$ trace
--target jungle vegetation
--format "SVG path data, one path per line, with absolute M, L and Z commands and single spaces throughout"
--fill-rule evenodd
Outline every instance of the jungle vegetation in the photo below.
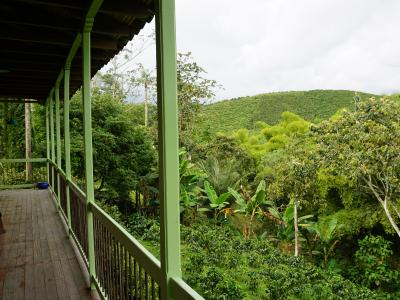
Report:
M 349 91 L 319 91 L 273 93 L 205 105 L 219 87 L 194 60 L 189 52 L 178 56 L 178 91 L 180 143 L 180 195 L 183 273 L 185 280 L 207 299 L 399 299 L 400 293 L 400 102 L 397 95 L 383 97 Z M 100 205 L 157 256 L 159 252 L 157 137 L 156 107 L 153 102 L 135 104 L 128 102 L 128 92 L 120 76 L 111 70 L 105 74 L 97 74 L 93 92 L 93 135 L 96 199 Z M 24 152 L 23 125 L 23 107 L 3 105 L 0 110 L 2 156 L 21 157 Z M 78 91 L 71 101 L 72 169 L 77 182 L 83 182 L 83 152 L 81 95 Z M 33 149 L 36 157 L 46 156 L 44 113 L 43 107 L 33 107 Z M 146 71 L 134 72 L 130 81 L 136 88 L 154 84 Z M 23 168 L 10 170 L 1 165 L 3 174 L 23 172 Z

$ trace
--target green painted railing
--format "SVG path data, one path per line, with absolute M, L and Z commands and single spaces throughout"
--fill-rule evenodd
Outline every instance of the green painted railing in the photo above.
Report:
M 175 8 L 175 0 L 154 0 L 154 9 L 156 34 L 157 83 L 158 139 L 160 220 L 160 262 L 153 256 L 136 240 L 95 204 L 94 198 L 91 99 L 91 33 L 96 15 L 104 0 L 90 0 L 87 4 L 81 31 L 77 33 L 55 83 L 50 90 L 46 102 L 46 129 L 48 180 L 62 218 L 67 222 L 69 234 L 76 244 L 87 266 L 91 281 L 90 288 L 97 289 L 103 298 L 116 299 L 203 299 L 182 280 L 180 251 L 179 196 L 179 154 L 178 115 L 176 61 Z M 83 135 L 85 186 L 85 194 L 77 185 L 72 182 L 70 152 L 69 112 L 69 93 L 71 64 L 79 47 L 82 51 L 82 80 Z M 62 80 L 64 84 L 63 110 L 64 114 L 64 153 L 62 153 L 60 91 Z M 62 171 L 65 160 L 65 173 Z
M 96 273 L 91 279 L 102 299 L 161 299 L 163 279 L 161 265 L 158 259 L 153 256 L 147 249 L 95 203 L 86 201 L 86 195 L 75 183 L 67 179 L 65 173 L 57 167 L 55 163 L 49 160 L 50 183 L 54 174 L 55 178 L 59 177 L 60 181 L 54 179 L 54 183 L 60 182 L 59 191 L 57 186 L 51 186 L 51 192 L 62 217 L 67 225 L 70 236 L 75 243 L 88 269 L 89 267 L 89 257 L 88 245 L 89 239 L 93 238 L 95 253 L 94 259 Z M 171 282 L 172 290 L 173 299 L 194 299 L 198 300 L 204 299 L 181 279 L 173 277 Z M 89 208 L 93 214 L 93 237 L 87 235 L 87 212 Z M 68 190 L 70 194 L 69 204 L 66 195 Z

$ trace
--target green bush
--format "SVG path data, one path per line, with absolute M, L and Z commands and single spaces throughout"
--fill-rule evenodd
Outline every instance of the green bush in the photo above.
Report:
M 379 295 L 372 292 L 366 288 L 355 284 L 332 272 L 321 269 L 299 257 L 294 257 L 283 253 L 276 249 L 266 240 L 254 238 L 245 240 L 240 233 L 228 225 L 219 226 L 207 221 L 195 223 L 190 227 L 182 226 L 181 230 L 182 246 L 182 268 L 185 281 L 207 299 L 322 299 L 382 299 Z M 124 220 L 126 226 L 131 233 L 145 243 L 150 242 L 158 247 L 159 227 L 157 220 L 148 219 L 140 215 L 132 215 Z
M 380 236 L 375 236 L 369 235 L 358 241 L 359 247 L 355 254 L 355 260 L 356 266 L 353 272 L 354 280 L 370 288 L 391 291 L 398 290 L 400 287 L 400 272 L 393 269 L 390 262 L 390 258 L 393 254 L 391 247 L 391 242 L 386 240 Z

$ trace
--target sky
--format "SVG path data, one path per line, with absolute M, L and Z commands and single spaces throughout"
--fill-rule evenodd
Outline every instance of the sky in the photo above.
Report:
M 320 89 L 347 89 L 382 94 L 388 94 L 400 91 L 400 0 L 211 0 L 176 0 L 176 20 L 177 48 L 178 52 L 191 52 L 194 58 L 207 72 L 206 78 L 215 79 L 224 88 L 216 92 L 216 100 L 280 91 Z M 135 59 L 151 69 L 155 64 L 155 46 L 151 46 Z M 147 24 L 143 32 L 151 32 L 154 22 Z

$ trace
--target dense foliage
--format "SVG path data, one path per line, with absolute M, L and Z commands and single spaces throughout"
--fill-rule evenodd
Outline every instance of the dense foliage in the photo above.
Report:
M 177 71 L 180 145 L 180 200 L 183 273 L 186 281 L 207 299 L 398 299 L 400 295 L 400 239 L 400 177 L 400 108 L 397 95 L 381 99 L 367 99 L 370 95 L 361 93 L 357 95 L 350 91 L 321 91 L 273 93 L 203 105 L 213 95 L 218 83 L 205 77 L 206 72 L 187 54 L 179 54 Z M 93 149 L 96 198 L 104 209 L 158 256 L 160 228 L 158 220 L 159 208 L 157 158 L 157 106 L 151 103 L 154 82 L 150 69 L 123 76 L 115 69 L 97 76 L 92 99 Z M 3 106 L 0 112 L 0 123 L 2 127 L 1 154 L 10 157 L 23 157 L 23 108 Z M 74 178 L 79 184 L 84 182 L 84 163 L 81 95 L 79 91 L 71 100 L 72 169 Z M 42 157 L 46 155 L 44 107 L 34 107 L 33 112 L 34 154 Z M 126 103 L 128 90 L 139 85 L 148 88 L 145 104 Z M 13 180 L 20 180 L 24 169 L 6 173 L 0 164 L 0 170 Z
M 190 227 L 182 226 L 182 265 L 185 280 L 207 299 L 319 299 L 324 296 L 328 299 L 382 299 L 382 295 L 377 294 L 354 284 L 331 271 L 322 270 L 301 258 L 285 254 L 278 250 L 265 238 L 258 238 L 244 239 L 238 231 L 228 224 L 218 224 L 203 219 Z M 121 216 L 116 210 L 108 207 L 107 211 L 127 228 L 130 233 L 146 245 L 155 255 L 159 255 L 159 224 L 157 220 L 135 214 L 128 217 Z
M 19 104 L 15 105 L 11 103 L 5 102 L 0 104 L 0 158 L 5 158 L 12 159 L 25 157 L 25 111 L 24 104 Z M 30 184 L 34 182 L 42 181 L 46 179 L 46 163 L 32 163 L 32 178 L 26 177 L 26 167 L 25 163 L 0 163 L 0 185 L 9 185 L 29 183 Z M 46 144 L 45 131 L 41 130 L 37 130 L 37 126 L 34 126 L 32 132 L 32 145 L 34 157 L 46 157 Z M 37 106 L 30 106 L 30 110 L 34 110 L 35 115 L 42 110 Z M 34 118 L 33 125 L 38 125 L 37 118 Z M 44 149 L 44 152 L 40 150 Z
M 93 138 L 94 175 L 96 184 L 96 199 L 106 199 L 109 204 L 116 204 L 123 210 L 131 210 L 130 192 L 138 186 L 140 177 L 145 176 L 156 163 L 156 153 L 150 136 L 145 128 L 136 124 L 126 112 L 130 107 L 122 102 L 114 100 L 109 93 L 95 93 L 92 98 Z M 81 96 L 78 92 L 71 101 L 71 135 L 74 137 L 71 142 L 72 167 L 74 176 L 84 178 L 83 128 L 82 121 Z
M 363 177 L 385 175 L 385 185 L 374 179 L 374 188 L 382 187 L 378 195 L 386 198 L 395 226 L 400 221 L 396 214 L 399 208 L 397 186 L 397 142 L 399 105 L 388 99 L 371 99 L 358 103 L 355 112 L 342 110 L 330 119 L 314 125 L 292 113 L 283 113 L 280 122 L 274 125 L 259 122 L 253 131 L 240 130 L 231 136 L 218 135 L 209 144 L 198 147 L 192 157 L 184 150 L 181 156 L 181 198 L 183 222 L 182 230 L 183 266 L 185 280 L 208 299 L 319 299 L 323 297 L 330 299 L 396 299 L 399 295 L 399 261 L 394 254 L 398 249 L 399 242 L 385 212 L 385 207 L 363 181 Z M 136 215 L 119 217 L 122 224 L 158 255 L 159 226 L 157 221 Z M 266 147 L 274 136 L 282 136 L 285 142 L 276 147 Z M 250 176 L 242 176 L 250 162 L 254 173 Z M 254 147 L 263 151 L 254 156 Z M 385 187 L 392 192 L 384 197 Z

